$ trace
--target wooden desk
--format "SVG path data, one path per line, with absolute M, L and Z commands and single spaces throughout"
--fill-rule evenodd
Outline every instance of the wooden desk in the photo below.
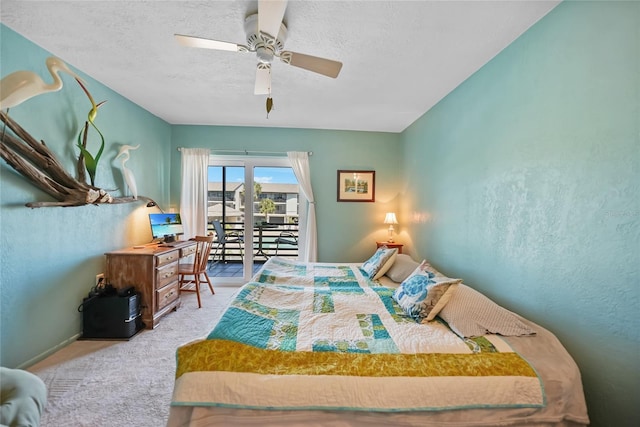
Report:
M 397 248 L 398 249 L 398 253 L 401 254 L 404 245 L 400 243 L 383 241 L 384 242 L 376 242 L 378 248 L 385 246 L 391 249 L 393 248 Z
M 134 286 L 136 291 L 141 297 L 141 311 L 142 319 L 148 329 L 155 328 L 158 324 L 161 317 L 170 311 L 178 308 L 180 304 L 178 273 L 178 266 L 179 260 L 195 252 L 196 246 L 194 241 L 177 241 L 170 244 L 171 246 L 151 244 L 140 247 L 132 247 L 106 253 L 105 281 L 118 289 Z

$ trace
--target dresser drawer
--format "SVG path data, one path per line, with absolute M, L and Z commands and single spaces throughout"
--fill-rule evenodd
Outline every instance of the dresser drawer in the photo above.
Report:
M 191 245 L 191 246 L 184 248 L 181 249 L 181 258 L 183 258 L 190 255 L 195 254 L 197 247 L 196 245 Z
M 176 250 L 164 253 L 157 255 L 156 260 L 157 258 L 157 266 L 159 267 L 179 260 L 180 256 L 180 252 L 177 248 Z
M 177 261 L 173 263 L 160 268 L 156 269 L 156 289 L 160 289 L 169 283 L 177 279 L 178 275 L 178 271 L 179 265 Z
M 177 281 L 157 290 L 157 310 L 160 310 L 169 304 L 177 299 L 179 295 L 179 283 Z

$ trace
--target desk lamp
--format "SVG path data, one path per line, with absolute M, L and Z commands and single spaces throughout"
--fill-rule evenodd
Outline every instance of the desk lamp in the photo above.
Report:
M 164 212 L 154 200 L 150 199 L 146 206 L 147 208 L 156 207 L 160 210 L 161 213 L 165 213 Z

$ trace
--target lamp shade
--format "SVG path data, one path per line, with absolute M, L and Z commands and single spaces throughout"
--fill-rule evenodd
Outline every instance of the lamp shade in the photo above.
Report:
M 386 215 L 384 220 L 384 224 L 398 224 L 398 222 L 395 213 L 389 212 L 391 213 L 386 213 Z

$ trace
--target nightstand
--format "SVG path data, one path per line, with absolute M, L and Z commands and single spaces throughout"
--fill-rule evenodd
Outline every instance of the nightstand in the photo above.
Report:
M 383 241 L 381 242 L 376 242 L 377 248 L 379 248 L 383 246 L 385 246 L 389 248 L 396 248 L 398 249 L 398 253 L 401 254 L 402 252 L 403 244 L 395 242 L 391 242 Z

